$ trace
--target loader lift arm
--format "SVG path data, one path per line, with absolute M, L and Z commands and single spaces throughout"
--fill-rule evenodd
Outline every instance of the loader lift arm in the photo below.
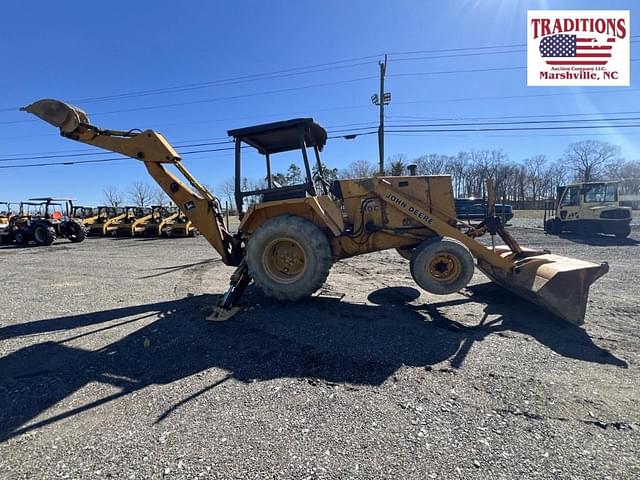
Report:
M 219 200 L 201 184 L 196 180 L 181 162 L 181 157 L 163 135 L 152 130 L 138 131 L 134 130 L 122 131 L 101 129 L 90 124 L 86 112 L 60 101 L 45 99 L 36 102 L 21 109 L 37 116 L 59 128 L 62 136 L 142 161 L 150 174 L 154 179 L 220 255 L 224 264 L 234 266 L 241 264 L 242 256 L 239 238 L 233 236 L 226 229 Z M 162 164 L 172 164 L 191 185 L 186 184 L 165 168 Z

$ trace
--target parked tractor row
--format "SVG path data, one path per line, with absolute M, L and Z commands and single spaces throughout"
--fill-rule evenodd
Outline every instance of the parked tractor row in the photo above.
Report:
M 0 243 L 7 244 L 48 246 L 58 239 L 67 239 L 74 243 L 81 242 L 88 236 L 99 236 L 194 237 L 198 232 L 190 220 L 175 207 L 155 206 L 148 208 L 130 206 L 122 207 L 91 207 L 74 205 L 72 199 L 46 198 L 34 198 L 18 203 L 0 202 Z
M 12 212 L 10 203 L 4 202 L 0 203 L 5 209 L 0 212 L 0 243 L 14 243 L 20 245 L 25 245 L 32 243 L 43 246 L 50 245 L 57 239 L 65 238 L 74 243 L 82 242 L 86 236 L 86 231 L 81 221 L 71 216 L 73 209 L 72 199 L 56 199 L 49 197 L 43 198 L 33 198 L 28 201 L 19 203 L 19 208 L 17 213 Z
M 197 229 L 187 217 L 175 207 L 157 206 L 147 208 L 131 206 L 119 207 L 102 206 L 96 208 L 96 217 L 88 227 L 88 235 L 93 236 L 151 236 L 174 237 L 193 237 L 197 235 Z

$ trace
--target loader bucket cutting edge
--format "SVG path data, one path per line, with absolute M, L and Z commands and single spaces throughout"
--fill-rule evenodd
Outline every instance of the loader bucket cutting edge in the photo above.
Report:
M 516 268 L 513 274 L 496 270 L 486 263 L 479 262 L 477 267 L 493 281 L 521 297 L 538 305 L 564 320 L 576 325 L 583 325 L 588 298 L 589 287 L 599 278 L 608 272 L 609 268 L 607 263 L 596 264 L 566 257 L 550 254 L 530 255 L 522 260 L 515 261 Z M 507 258 L 513 254 L 504 252 L 500 254 Z
M 89 123 L 88 115 L 83 110 L 58 100 L 50 99 L 42 99 L 20 109 L 36 116 L 48 123 L 57 127 L 64 133 L 69 133 L 73 131 L 78 127 L 80 123 Z

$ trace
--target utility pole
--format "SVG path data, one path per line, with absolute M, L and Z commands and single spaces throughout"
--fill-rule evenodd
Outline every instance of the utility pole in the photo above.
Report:
M 379 106 L 380 115 L 378 132 L 379 154 L 379 174 L 384 175 L 384 106 L 389 104 L 391 100 L 391 96 L 390 92 L 384 93 L 384 85 L 387 63 L 387 56 L 385 53 L 384 62 L 379 62 L 380 72 L 380 87 L 379 94 L 372 95 L 371 98 L 373 104 Z

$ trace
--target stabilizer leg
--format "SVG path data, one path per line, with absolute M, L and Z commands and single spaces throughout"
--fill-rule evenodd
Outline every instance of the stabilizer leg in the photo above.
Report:
M 207 318 L 207 320 L 214 321 L 226 321 L 236 314 L 241 308 L 238 303 L 244 291 L 251 281 L 246 264 L 243 260 L 231 276 L 229 288 L 211 314 Z

